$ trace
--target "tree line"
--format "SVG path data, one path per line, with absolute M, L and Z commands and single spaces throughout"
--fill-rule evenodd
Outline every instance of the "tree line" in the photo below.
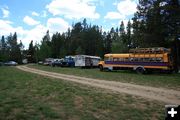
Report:
M 3 35 L 1 39 L 0 50 L 0 61 L 4 62 L 10 60 L 16 61 L 16 62 L 20 63 L 22 62 L 23 54 L 22 55 L 23 47 L 24 47 L 21 41 L 20 42 L 19 44 L 17 41 L 17 36 L 16 32 L 12 35 L 11 33 L 6 39 Z
M 60 33 L 58 32 L 52 35 L 51 39 L 48 30 L 46 34 L 42 39 L 42 40 L 40 44 L 35 44 L 33 48 L 33 42 L 32 40 L 29 46 L 29 51 L 34 51 L 33 56 L 34 61 L 39 60 L 43 60 L 46 58 L 50 57 L 57 58 L 61 58 L 67 55 L 85 54 L 86 55 L 99 56 L 103 58 L 104 54 L 108 53 L 112 53 L 127 52 L 131 46 L 131 36 L 132 26 L 129 20 L 128 24 L 126 29 L 123 21 L 122 21 L 120 26 L 116 28 L 111 28 L 111 30 L 107 32 L 101 30 L 103 29 L 97 25 L 95 25 L 87 24 L 86 20 L 85 18 L 82 22 L 78 22 L 73 25 L 72 24 L 72 29 L 68 29 L 67 32 Z M 127 33 L 126 31 L 127 28 Z
M 180 13 L 180 3 L 176 0 L 139 0 L 139 4 L 137 6 L 137 11 L 132 19 L 132 23 L 129 21 L 125 26 L 123 20 L 120 25 L 115 28 L 112 27 L 109 31 L 103 31 L 101 26 L 88 24 L 85 18 L 82 22 L 73 23 L 71 30 L 70 27 L 66 32 L 60 33 L 59 32 L 55 33 L 50 38 L 49 31 L 43 36 L 40 44 L 35 43 L 35 46 L 31 40 L 28 50 L 22 50 L 22 43 L 18 44 L 17 41 L 17 37 L 16 33 L 5 38 L 4 39 L 4 35 L 1 40 L 0 55 L 0 60 L 2 61 L 11 59 L 12 60 L 20 61 L 18 56 L 24 57 L 24 55 L 28 56 L 29 61 L 34 62 L 41 60 L 43 60 L 48 57 L 61 58 L 67 55 L 74 55 L 79 54 L 94 55 L 103 57 L 107 53 L 117 53 L 128 52 L 128 50 L 132 48 L 157 47 L 163 47 L 172 48 L 174 59 L 176 64 L 180 64 L 180 41 Z M 20 55 L 14 55 L 18 53 Z

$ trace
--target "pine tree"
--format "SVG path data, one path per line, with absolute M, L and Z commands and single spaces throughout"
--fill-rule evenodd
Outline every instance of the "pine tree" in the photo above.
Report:
M 7 61 L 9 56 L 8 55 L 7 44 L 5 40 L 5 38 L 3 35 L 0 42 L 0 61 L 4 61 L 3 62 Z
M 39 60 L 44 60 L 46 58 L 52 57 L 52 48 L 49 34 L 49 31 L 47 31 L 46 35 L 43 37 L 40 48 L 39 53 Z
M 104 42 L 105 42 L 105 55 L 107 53 L 111 53 L 112 51 L 112 43 L 111 34 L 109 33 L 107 33 L 107 35 Z
M 16 32 L 12 35 L 11 33 L 8 37 L 8 42 L 7 40 L 8 44 L 9 54 L 10 55 L 9 60 L 11 60 L 15 61 L 19 63 L 22 63 L 22 57 L 20 47 L 18 43 L 17 42 L 17 33 Z
M 28 54 L 28 61 L 29 63 L 33 63 L 36 62 L 35 57 L 35 49 L 33 45 L 33 41 L 32 39 L 29 45 Z
M 5 39 L 4 35 L 3 37 L 2 35 L 1 42 L 0 50 L 3 52 L 6 50 L 7 45 Z
M 162 10 L 161 12 L 162 12 L 163 17 L 162 21 L 164 25 L 164 35 L 166 36 L 166 40 L 168 40 L 168 44 L 170 43 L 172 50 L 174 60 L 174 64 L 176 72 L 178 71 L 178 66 L 180 66 L 180 39 L 179 41 L 180 35 L 180 21 L 179 23 L 180 17 L 180 2 L 177 0 L 165 0 L 161 6 Z
M 124 44 L 125 42 L 126 44 L 126 38 L 125 29 L 124 22 L 122 20 L 121 22 L 119 30 L 120 32 L 120 37 Z
M 120 33 L 120 40 L 118 44 L 119 44 L 119 48 L 120 52 L 127 52 L 128 50 L 128 42 L 125 30 L 124 22 L 122 21 L 120 25 L 120 31 L 119 29 Z
M 46 42 L 42 42 L 40 47 L 39 54 L 39 60 L 45 60 L 45 58 L 47 58 L 51 57 L 51 48 Z
M 169 16 L 170 13 L 167 14 L 166 7 L 167 3 L 166 1 L 158 0 L 139 0 L 138 10 L 135 14 L 133 20 L 133 34 L 134 32 L 133 38 L 136 40 L 133 40 L 135 44 L 139 44 L 134 46 L 139 47 L 151 47 L 168 46 L 167 35 L 172 32 L 169 32 L 168 34 L 167 30 L 169 30 L 164 26 L 169 26 L 169 24 L 167 22 L 168 19 L 172 19 L 173 18 Z M 168 1 L 170 0 L 166 0 Z
M 132 42 L 131 38 L 132 40 L 131 35 L 131 30 L 132 26 L 130 20 L 129 20 L 127 24 L 127 29 L 126 27 L 127 32 L 126 37 L 127 41 L 126 39 L 127 43 L 126 43 L 128 47 L 129 48 L 127 49 L 132 48 Z
M 40 54 L 39 50 L 40 52 L 40 45 L 36 42 L 34 47 L 35 53 L 34 51 L 35 60 L 36 64 L 40 59 L 39 54 Z
M 62 44 L 61 40 L 62 42 L 60 33 L 57 32 L 56 34 L 53 34 L 51 44 L 52 53 L 52 57 L 57 58 L 60 56 L 60 50 L 62 46 Z
M 22 52 L 24 50 L 24 46 L 21 40 L 20 39 L 19 47 Z
M 81 45 L 82 45 L 82 41 L 84 40 L 85 42 L 85 39 L 83 39 L 82 35 L 82 32 L 83 28 L 81 22 L 79 22 L 75 24 L 72 29 L 71 34 L 71 39 L 70 37 L 71 40 L 69 44 L 70 44 L 70 50 L 69 51 L 71 55 L 75 55 L 76 50 L 80 44 Z M 84 48 L 86 47 L 82 47 L 82 49 Z
M 47 30 L 46 34 L 43 38 L 43 41 L 47 42 L 51 40 L 50 39 L 49 30 Z

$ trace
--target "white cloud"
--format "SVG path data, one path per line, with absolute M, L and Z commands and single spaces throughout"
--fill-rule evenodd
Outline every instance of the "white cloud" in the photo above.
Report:
M 137 8 L 137 1 L 135 0 L 123 0 L 118 3 L 117 1 L 113 3 L 113 5 L 117 6 L 117 11 L 115 12 L 108 12 L 104 18 L 109 19 L 120 19 L 122 20 L 126 18 L 130 15 L 132 15 L 137 11 L 136 6 Z
M 34 42 L 40 43 L 40 40 L 41 42 L 43 37 L 46 33 L 48 29 L 50 31 L 50 35 L 51 37 L 53 33 L 58 32 L 63 32 L 67 31 L 68 26 L 69 27 L 68 23 L 63 20 L 64 19 L 58 18 L 50 18 L 47 20 L 47 24 L 45 25 L 37 24 L 39 25 L 37 25 L 33 28 L 29 30 L 23 30 L 24 34 L 23 35 L 19 35 L 18 38 L 19 40 L 20 38 L 27 49 L 28 47 L 28 46 L 31 40 L 35 41 L 33 42 L 36 43 Z M 18 33 L 21 31 L 17 32 Z
M 67 18 L 72 19 L 88 18 L 95 19 L 99 18 L 100 16 L 96 11 L 96 6 L 91 3 L 94 3 L 92 2 L 97 0 L 54 0 L 53 0 L 50 4 L 46 6 L 46 7 L 50 13 L 51 13 L 55 16 L 58 15 L 62 15 Z
M 30 14 L 32 14 L 32 16 L 41 17 L 45 17 L 43 18 L 47 17 L 47 13 L 44 9 L 43 11 L 40 12 L 42 13 L 38 13 L 34 11 Z
M 1 8 L 3 14 L 3 18 L 5 18 L 9 17 L 9 13 L 10 13 L 7 6 Z
M 0 36 L 5 35 L 6 36 L 10 34 L 11 33 L 17 32 L 20 36 L 24 36 L 26 34 L 26 30 L 25 30 L 21 27 L 20 26 L 16 27 L 13 27 L 13 22 L 5 20 L 1 20 L 0 18 L 0 25 L 1 23 L 0 28 Z
M 32 18 L 28 16 L 25 16 L 23 20 L 25 23 L 32 26 L 33 25 L 37 25 L 41 22 L 35 20 Z
M 10 21 L 6 20 L 1 20 L 0 18 L 0 36 L 5 35 L 3 36 L 8 36 L 11 32 L 13 35 L 15 31 L 16 32 L 18 37 L 18 43 L 21 40 L 25 47 L 25 49 L 27 49 L 31 40 L 35 41 L 34 42 L 34 43 L 36 42 L 40 43 L 40 42 L 48 29 L 47 27 L 40 24 L 36 25 L 34 28 L 30 29 L 24 29 L 24 28 L 20 26 L 14 27 L 14 23 Z
M 12 22 L 8 21 L 0 20 L 0 24 L 3 24 L 0 27 L 0 36 L 5 35 L 3 36 L 8 36 L 11 32 L 13 35 L 15 31 L 16 32 L 18 37 L 18 42 L 20 42 L 20 39 L 25 47 L 25 49 L 27 49 L 30 42 L 32 40 L 33 40 L 35 44 L 35 42 L 41 43 L 40 42 L 48 29 L 46 26 L 40 25 L 40 24 L 29 30 L 27 30 L 20 26 L 16 27 L 13 27 L 13 26 Z
M 126 16 L 131 15 L 132 15 L 137 11 L 136 7 L 137 7 L 136 1 L 132 0 L 126 0 L 119 2 L 117 6 L 117 8 L 120 13 L 121 14 Z
M 12 31 L 13 31 L 13 28 L 11 26 L 12 22 L 10 21 L 4 20 L 0 20 L 0 35 L 6 35 L 10 34 L 9 30 Z
M 22 36 L 18 38 L 21 39 L 26 48 L 28 48 L 28 46 L 31 40 L 35 41 L 33 42 L 36 43 L 34 42 L 40 43 L 40 40 L 41 42 L 43 37 L 46 33 L 48 29 L 50 31 L 50 35 L 51 37 L 53 33 L 58 32 L 63 32 L 67 31 L 68 26 L 69 27 L 68 23 L 63 20 L 64 19 L 58 18 L 49 18 L 47 22 L 47 25 L 45 26 L 40 24 L 36 26 L 32 29 L 28 30 L 24 30 L 25 34 L 23 36 L 21 35 Z
M 34 16 L 39 16 L 39 14 L 37 12 L 33 11 L 32 14 Z
M 18 36 L 18 38 L 19 40 L 27 34 L 27 31 L 23 29 L 23 28 L 19 26 L 17 27 L 13 27 L 13 22 L 5 20 L 1 20 L 0 18 L 0 25 L 1 23 L 0 28 L 0 36 L 5 35 L 3 36 L 7 36 L 11 33 L 17 32 Z
M 28 48 L 28 46 L 31 40 L 35 41 L 33 42 L 36 43 L 34 42 L 41 43 L 39 42 L 43 39 L 42 38 L 45 34 L 47 30 L 47 27 L 40 24 L 36 26 L 32 29 L 28 30 L 24 30 L 24 33 L 26 34 L 22 35 L 21 36 L 21 32 L 20 35 L 18 37 L 19 40 L 20 38 L 25 46 L 25 48 Z M 20 33 L 18 32 L 17 32 L 18 34 Z
M 115 12 L 108 12 L 106 16 L 103 18 L 108 19 L 124 19 L 125 17 L 126 16 L 119 14 L 121 13 Z
M 51 32 L 53 33 L 58 32 L 62 32 L 67 31 L 67 30 L 70 26 L 67 22 L 60 18 L 49 18 L 47 22 L 47 27 L 50 31 Z
M 24 28 L 20 26 L 14 27 L 13 24 L 14 26 L 13 22 L 6 20 L 1 20 L 0 18 L 0 36 L 4 35 L 7 36 L 11 33 L 17 32 L 19 43 L 20 39 L 25 46 L 25 49 L 27 49 L 30 42 L 32 40 L 33 40 L 35 44 L 35 42 L 40 43 L 40 40 L 41 42 L 43 36 L 46 34 L 47 30 L 49 30 L 51 35 L 56 32 L 63 32 L 67 31 L 68 27 L 70 27 L 70 25 L 65 21 L 61 18 L 49 18 L 46 25 L 43 25 L 39 24 L 35 26 L 31 29 L 24 29 Z

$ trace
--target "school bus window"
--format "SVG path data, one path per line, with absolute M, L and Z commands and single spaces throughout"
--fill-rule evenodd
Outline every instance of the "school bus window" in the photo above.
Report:
M 113 58 L 113 61 L 118 61 L 118 58 Z
M 113 61 L 113 57 L 109 57 L 109 60 L 112 61 Z
M 125 58 L 124 61 L 129 61 L 129 58 Z
M 149 62 L 151 60 L 148 58 L 144 58 L 145 63 L 146 62 Z
M 157 58 L 157 60 L 156 58 L 157 62 L 162 62 L 162 58 Z
M 105 57 L 104 60 L 107 61 L 112 61 L 114 59 L 111 57 Z

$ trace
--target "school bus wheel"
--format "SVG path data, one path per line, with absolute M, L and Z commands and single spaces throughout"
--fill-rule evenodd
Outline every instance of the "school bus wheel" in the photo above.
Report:
M 145 69 L 142 67 L 137 67 L 136 70 L 137 73 L 140 74 L 144 74 L 145 73 Z
M 99 66 L 100 71 L 103 71 L 103 67 L 104 66 L 100 65 Z

